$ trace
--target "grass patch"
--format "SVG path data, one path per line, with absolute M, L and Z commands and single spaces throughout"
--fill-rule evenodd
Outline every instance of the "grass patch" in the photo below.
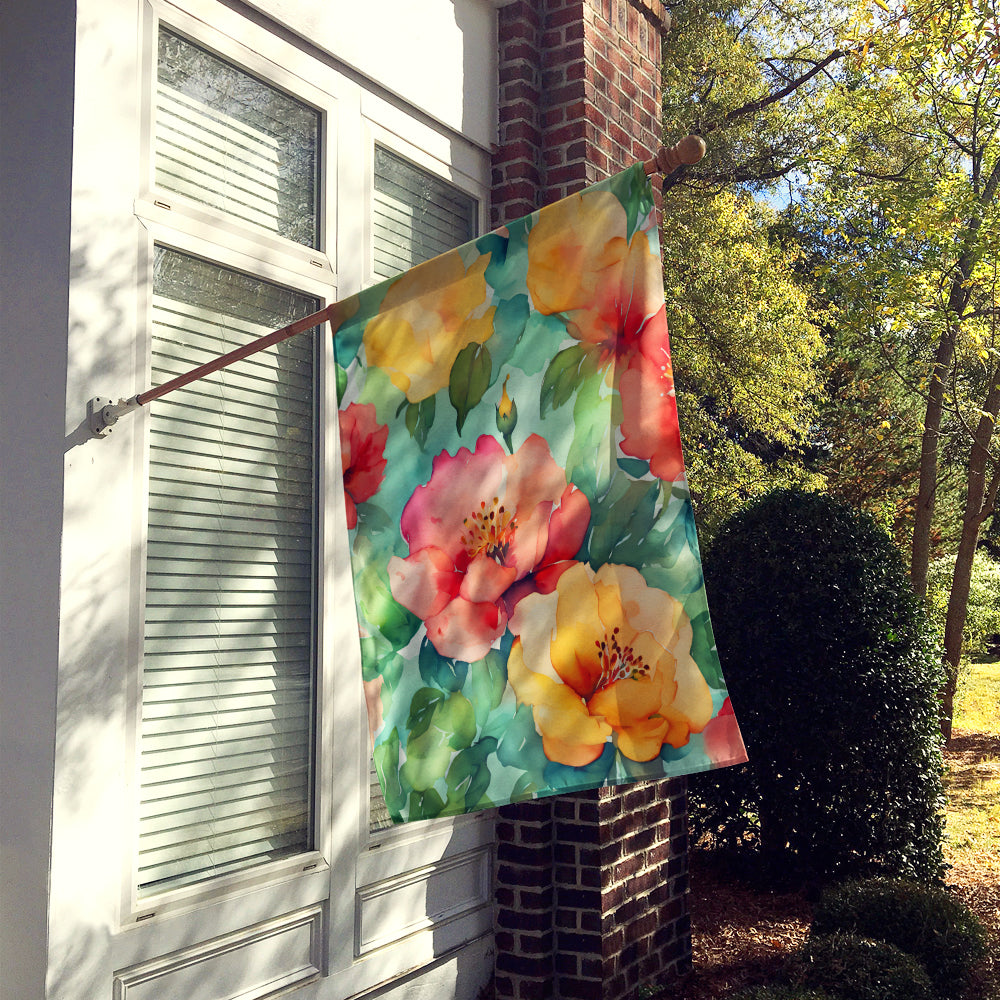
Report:
M 1000 714 L 997 709 L 1000 704 L 1000 661 L 973 664 L 962 672 L 956 698 L 954 724 L 957 729 L 996 736 L 1000 736 Z
M 973 664 L 964 674 L 956 702 L 953 738 L 949 746 L 949 773 L 947 777 L 947 857 L 952 865 L 971 862 L 986 865 L 1000 873 L 1000 719 L 997 708 L 1000 703 L 1000 662 Z

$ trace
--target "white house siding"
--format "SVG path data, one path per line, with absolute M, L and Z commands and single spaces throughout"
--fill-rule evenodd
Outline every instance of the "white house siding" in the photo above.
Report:
M 41 0 L 33 4 L 0 5 L 0 419 L 0 801 L 0 992 L 15 997 L 41 997 L 45 975 L 48 853 L 53 787 L 59 599 L 59 540 L 62 526 L 67 307 L 69 263 L 70 171 L 72 146 L 74 21 L 72 6 L 58 0 Z
M 243 9 L 209 0 L 149 3 L 142 0 L 77 0 L 39 0 L 3 5 L 0 27 L 3 82 L 2 458 L 2 729 L 0 735 L 2 993 L 22 1000 L 225 1000 L 269 997 L 302 983 L 295 996 L 335 1000 L 376 990 L 379 996 L 473 997 L 491 969 L 489 817 L 368 839 L 363 805 L 367 771 L 360 741 L 363 711 L 355 697 L 332 698 L 332 686 L 349 686 L 344 653 L 354 616 L 343 589 L 344 537 L 327 527 L 325 545 L 337 558 L 324 583 L 323 747 L 317 851 L 224 886 L 172 895 L 165 905 L 137 902 L 130 891 L 134 825 L 137 665 L 140 658 L 144 416 L 130 413 L 101 441 L 89 437 L 85 404 L 93 396 L 125 397 L 145 388 L 150 236 L 173 240 L 170 210 L 151 202 L 143 137 L 155 16 L 218 41 L 228 59 L 255 52 L 328 110 L 337 169 L 327 174 L 337 238 L 309 281 L 294 279 L 294 254 L 265 251 L 267 272 L 325 300 L 352 292 L 371 278 L 364 253 L 366 221 L 360 212 L 371 145 L 378 140 L 480 197 L 485 216 L 489 144 L 495 131 L 495 13 L 488 0 L 386 0 L 368 4 L 265 0 Z M 234 238 L 224 255 L 230 267 L 257 252 Z M 332 483 L 325 498 L 327 525 L 334 525 L 340 494 Z M 326 435 L 325 464 L 339 468 L 335 437 Z

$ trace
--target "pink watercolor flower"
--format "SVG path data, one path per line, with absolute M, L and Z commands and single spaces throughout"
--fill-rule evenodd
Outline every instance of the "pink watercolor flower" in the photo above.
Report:
M 339 413 L 342 461 L 348 529 L 356 528 L 358 519 L 357 504 L 369 499 L 377 493 L 383 481 L 386 464 L 384 453 L 388 432 L 388 427 L 377 423 L 375 405 L 353 403 Z
M 411 553 L 405 558 L 393 557 L 388 565 L 392 593 L 397 601 L 424 621 L 429 639 L 441 655 L 468 661 L 480 660 L 504 631 L 515 603 L 531 592 L 550 593 L 573 559 L 585 535 L 590 519 L 590 503 L 582 492 L 567 481 L 564 471 L 555 462 L 544 439 L 533 433 L 512 456 L 493 437 L 480 436 L 474 452 L 462 447 L 454 456 L 444 452 L 435 457 L 429 483 L 416 489 L 402 513 L 401 530 Z

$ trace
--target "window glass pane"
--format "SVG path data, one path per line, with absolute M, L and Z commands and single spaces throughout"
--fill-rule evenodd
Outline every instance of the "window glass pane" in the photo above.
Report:
M 159 40 L 154 152 L 156 185 L 222 211 L 235 218 L 310 247 L 318 246 L 319 112 L 162 27 Z
M 311 849 L 314 693 L 315 413 L 314 331 L 294 337 L 174 392 L 150 404 L 150 458 L 146 597 L 142 697 L 139 883 L 141 895 L 191 883 Z M 319 308 L 314 298 L 165 248 L 157 248 L 154 265 L 152 383 L 156 385 Z
M 476 236 L 476 200 L 461 190 L 377 145 L 375 149 L 374 246 L 374 271 L 379 279 L 393 277 L 420 263 L 463 244 Z
M 477 201 L 466 193 L 381 147 L 376 145 L 373 216 L 374 272 L 380 280 L 393 277 L 420 263 L 468 242 L 476 235 Z M 372 833 L 392 825 L 373 762 L 370 766 L 369 822 Z

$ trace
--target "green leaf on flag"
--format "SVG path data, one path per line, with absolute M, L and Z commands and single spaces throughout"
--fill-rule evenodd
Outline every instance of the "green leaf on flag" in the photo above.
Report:
M 449 398 L 457 413 L 456 428 L 460 435 L 469 411 L 478 405 L 489 386 L 492 369 L 492 359 L 488 349 L 484 346 L 473 342 L 467 345 L 458 355 L 451 369 L 449 387 Z
M 605 563 L 615 563 L 640 566 L 647 560 L 647 539 L 656 520 L 655 505 L 659 495 L 659 482 L 643 480 L 636 481 L 624 476 L 615 476 L 608 493 L 592 512 L 592 530 L 589 547 L 591 565 L 596 568 Z
M 691 620 L 693 635 L 691 650 L 691 654 L 709 685 L 715 688 L 721 688 L 725 686 L 717 653 L 715 651 L 715 643 L 708 612 L 706 611 Z
M 507 673 L 505 660 L 498 650 L 490 650 L 484 658 L 469 664 L 468 693 L 475 709 L 477 726 L 481 730 L 485 725 L 490 713 L 500 706 L 507 683 Z
M 408 820 L 415 820 L 436 818 L 441 815 L 445 807 L 444 801 L 436 790 L 432 788 L 417 790 L 411 793 L 409 801 Z
M 449 790 L 448 801 L 449 812 L 467 812 L 476 808 L 489 786 L 491 778 L 488 761 L 490 756 L 496 751 L 497 740 L 491 737 L 486 737 L 470 747 L 462 750 L 454 757 L 446 776 L 446 783 Z
M 419 653 L 418 662 L 420 675 L 426 684 L 436 686 L 447 692 L 454 692 L 462 689 L 469 671 L 469 662 L 443 657 L 425 635 L 422 641 Z
M 574 344 L 555 355 L 544 373 L 540 401 L 540 411 L 543 416 L 550 404 L 555 409 L 567 402 L 584 379 L 597 371 L 597 360 L 581 344 Z
M 435 418 L 436 404 L 436 396 L 430 396 L 417 403 L 406 403 L 405 426 L 422 451 L 425 446 Z
M 410 706 L 410 733 L 406 743 L 406 760 L 400 770 L 404 779 L 416 790 L 426 790 L 445 775 L 454 752 L 471 746 L 476 734 L 475 714 L 471 703 L 460 692 L 449 695 L 431 688 L 422 688 L 415 693 Z
M 389 735 L 374 748 L 374 758 L 377 770 L 383 783 L 384 798 L 390 814 L 399 817 L 406 802 L 407 791 L 401 786 L 399 771 L 399 758 L 400 744 L 398 732 L 394 727 Z
M 446 694 L 434 688 L 424 687 L 415 692 L 410 704 L 409 722 L 410 726 L 409 741 L 417 738 L 424 734 L 430 726 L 434 712 L 439 704 L 446 698 Z

